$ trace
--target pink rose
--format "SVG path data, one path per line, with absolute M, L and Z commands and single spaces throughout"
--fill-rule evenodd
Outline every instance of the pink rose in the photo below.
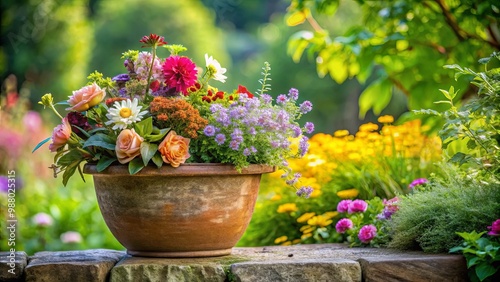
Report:
M 62 121 L 64 122 L 56 127 L 53 131 L 52 138 L 52 142 L 49 146 L 49 150 L 52 152 L 56 152 L 59 148 L 64 147 L 69 139 L 72 133 L 71 126 L 67 118 L 66 116 Z
M 98 104 L 104 99 L 105 95 L 105 90 L 100 88 L 96 83 L 91 84 L 93 85 L 89 85 L 82 88 L 80 90 L 74 91 L 72 96 L 70 96 L 68 102 L 72 107 L 65 109 L 80 112 L 85 111 L 94 106 Z
M 144 139 L 140 135 L 136 133 L 134 129 L 125 129 L 120 132 L 117 139 L 115 149 L 118 161 L 122 164 L 128 163 L 129 162 L 136 157 L 140 155 L 140 147 Z
M 371 225 L 366 225 L 361 228 L 358 234 L 358 237 L 362 243 L 368 243 L 377 236 L 377 228 L 373 225 L 369 224 Z
M 180 164 L 185 162 L 190 156 L 189 151 L 189 147 L 190 139 L 181 136 L 176 134 L 175 131 L 171 130 L 160 144 L 158 150 L 161 154 L 164 162 L 171 164 L 172 167 L 178 167 Z
M 358 212 L 365 212 L 367 209 L 368 205 L 365 201 L 361 200 L 358 199 L 351 202 L 348 207 L 348 213 L 350 214 Z
M 352 228 L 353 228 L 353 223 L 350 219 L 346 218 L 341 218 L 337 223 L 335 227 L 337 232 L 343 234 L 341 233 L 345 233 L 348 230 Z
M 348 211 L 349 204 L 353 201 L 351 200 L 343 200 L 339 202 L 337 206 L 337 211 L 343 213 Z

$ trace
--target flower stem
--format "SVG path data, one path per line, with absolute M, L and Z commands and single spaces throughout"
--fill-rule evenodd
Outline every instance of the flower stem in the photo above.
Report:
M 153 66 L 156 56 L 156 46 L 155 44 L 152 48 L 152 59 L 150 65 L 147 82 L 146 91 L 145 95 L 146 97 L 149 93 L 150 86 Z

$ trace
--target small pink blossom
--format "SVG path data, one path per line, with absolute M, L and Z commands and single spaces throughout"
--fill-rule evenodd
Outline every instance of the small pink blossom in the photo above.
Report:
M 409 184 L 408 188 L 411 189 L 413 189 L 415 186 L 422 185 L 429 182 L 428 181 L 426 178 L 419 178 L 414 180 Z
M 500 236 L 500 219 L 498 219 L 492 223 L 492 225 L 487 227 L 490 231 L 486 234 L 493 236 Z
M 73 231 L 67 231 L 69 232 L 62 233 L 60 237 L 61 241 L 66 244 L 76 243 L 80 243 L 82 241 L 82 237 L 80 234 L 80 233 Z
M 363 200 L 358 199 L 351 202 L 348 207 L 348 213 L 350 214 L 358 212 L 364 212 L 367 210 L 368 204 Z
M 346 232 L 348 230 L 352 228 L 353 228 L 353 223 L 350 219 L 346 218 L 341 218 L 337 223 L 335 227 L 337 232 L 342 234 Z
M 358 237 L 362 243 L 368 243 L 376 237 L 377 233 L 377 228 L 373 225 L 369 224 L 371 225 L 366 225 L 361 228 L 358 234 Z
M 348 211 L 348 208 L 350 204 L 353 201 L 351 200 L 343 200 L 339 202 L 337 206 L 337 211 L 343 213 Z
M 53 224 L 53 220 L 51 216 L 45 213 L 41 212 L 39 213 L 38 213 L 33 217 L 33 221 L 37 226 L 44 227 L 50 226 Z

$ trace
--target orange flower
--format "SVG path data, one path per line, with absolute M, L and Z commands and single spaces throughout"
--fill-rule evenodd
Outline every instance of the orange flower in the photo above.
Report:
M 172 167 L 178 167 L 180 164 L 185 162 L 190 156 L 189 151 L 189 147 L 190 139 L 181 136 L 176 134 L 175 131 L 171 130 L 160 144 L 158 150 L 161 154 L 164 162 L 171 164 Z
M 52 152 L 56 152 L 59 148 L 64 147 L 69 139 L 72 133 L 71 126 L 67 118 L 68 117 L 63 118 L 63 123 L 57 126 L 54 130 L 52 136 L 52 142 L 49 146 L 49 150 Z
M 71 107 L 66 109 L 74 111 L 81 112 L 85 111 L 94 106 L 98 104 L 104 99 L 105 95 L 105 90 L 100 88 L 96 83 L 91 84 L 93 85 L 89 85 L 82 88 L 80 90 L 74 91 L 72 96 L 70 96 L 68 102 Z
M 144 139 L 140 135 L 136 133 L 134 129 L 126 129 L 121 131 L 117 139 L 115 149 L 118 161 L 122 164 L 128 163 L 129 162 L 136 157 L 140 155 L 140 147 Z

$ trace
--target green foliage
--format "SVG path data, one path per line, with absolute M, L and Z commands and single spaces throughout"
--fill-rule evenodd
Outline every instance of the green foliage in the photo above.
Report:
M 306 52 L 308 57 L 316 62 L 317 71 L 320 76 L 328 75 L 339 84 L 355 76 L 360 82 L 369 84 L 360 97 L 360 116 L 364 116 L 371 108 L 378 115 L 393 95 L 393 89 L 396 88 L 408 96 L 408 108 L 413 109 L 429 108 L 442 109 L 439 105 L 431 103 L 437 100 L 439 94 L 435 89 L 444 84 L 450 84 L 453 77 L 440 67 L 454 62 L 460 65 L 479 66 L 474 58 L 483 57 L 500 48 L 499 35 L 491 31 L 499 28 L 499 12 L 493 0 L 479 1 L 425 1 L 415 0 L 393 1 L 355 1 L 363 10 L 363 22 L 353 26 L 342 35 L 333 34 L 321 26 L 326 20 L 322 21 L 321 15 L 333 15 L 338 7 L 350 1 L 330 0 L 314 1 L 292 0 L 289 12 L 289 25 L 297 25 L 307 20 L 313 31 L 301 30 L 291 37 L 288 46 L 288 53 L 297 62 Z M 460 93 L 457 99 L 469 92 L 466 81 L 460 81 L 460 88 L 468 90 Z M 378 79 L 372 82 L 368 79 L 374 76 Z M 298 15 L 302 15 L 302 20 L 296 20 Z
M 471 177 L 466 176 L 453 165 L 445 165 L 442 170 L 448 173 L 441 178 L 435 178 L 428 184 L 424 190 L 418 190 L 400 200 L 400 209 L 392 218 L 392 240 L 388 247 L 403 249 L 421 249 L 427 252 L 446 252 L 451 248 L 460 244 L 462 239 L 456 234 L 457 231 L 470 232 L 477 230 L 485 230 L 490 223 L 500 217 L 500 184 L 483 182 Z
M 457 232 L 458 235 L 463 238 L 464 242 L 459 246 L 450 249 L 450 253 L 461 252 L 466 259 L 469 277 L 470 281 L 497 281 L 500 277 L 500 243 L 497 237 L 483 237 L 483 234 L 487 232 L 485 231 L 478 233 L 475 231 L 469 233 L 465 232 Z

